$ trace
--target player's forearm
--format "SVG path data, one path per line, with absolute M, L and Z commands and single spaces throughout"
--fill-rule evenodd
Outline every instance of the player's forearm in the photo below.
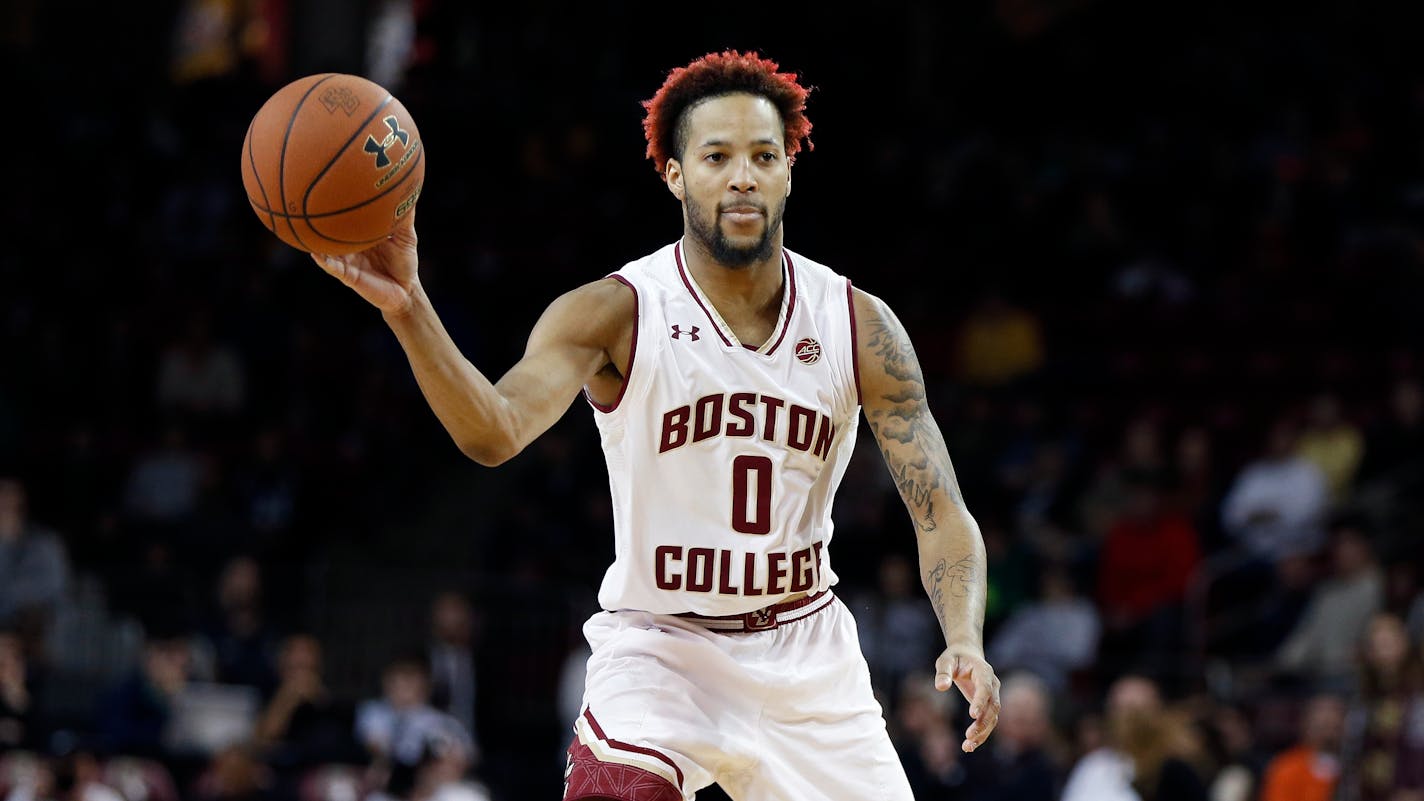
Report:
M 518 451 L 510 432 L 513 428 L 508 405 L 492 383 L 462 355 L 441 322 L 423 288 L 416 284 L 412 307 L 400 315 L 385 315 L 386 320 L 406 353 L 417 383 L 431 408 L 462 452 L 478 463 L 488 466 L 498 465 Z
M 987 590 L 987 561 L 981 535 L 977 524 L 966 508 L 945 499 L 936 507 L 945 510 L 932 530 L 917 524 L 917 534 L 922 580 L 948 645 L 971 648 L 982 655 L 983 647 L 982 632 Z

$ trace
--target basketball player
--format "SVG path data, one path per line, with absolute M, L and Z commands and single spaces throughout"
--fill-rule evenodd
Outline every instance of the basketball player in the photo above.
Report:
M 912 794 L 885 730 L 849 611 L 835 598 L 829 552 L 832 500 L 853 448 L 863 408 L 916 527 L 923 581 L 947 643 L 935 666 L 938 690 L 956 685 L 971 704 L 963 751 L 981 746 L 997 722 L 999 683 L 981 648 L 986 559 L 979 530 L 963 503 L 942 437 L 927 406 L 921 369 L 905 331 L 885 304 L 827 268 L 783 246 L 783 218 L 794 157 L 809 140 L 805 87 L 756 54 L 710 54 L 674 71 L 646 106 L 647 153 L 683 210 L 681 239 L 555 300 L 533 328 L 524 357 L 494 384 L 458 353 L 419 283 L 413 223 L 373 250 L 341 258 L 316 256 L 318 264 L 381 310 L 406 352 L 424 395 L 461 450 L 482 465 L 496 466 L 518 453 L 562 416 L 581 390 L 593 408 L 609 468 L 617 554 L 600 587 L 601 607 L 583 629 L 591 647 L 583 707 L 569 752 L 565 800 L 678 801 L 715 781 L 737 801 L 908 801 Z

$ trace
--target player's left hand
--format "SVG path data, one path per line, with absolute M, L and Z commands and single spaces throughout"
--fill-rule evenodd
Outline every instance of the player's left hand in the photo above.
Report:
M 950 648 L 944 651 L 936 661 L 935 688 L 941 691 L 948 691 L 951 685 L 957 686 L 970 705 L 970 717 L 974 720 L 965 732 L 965 739 L 961 745 L 963 751 L 972 752 L 986 740 L 997 724 L 1000 711 L 1000 682 L 993 669 L 981 654 Z

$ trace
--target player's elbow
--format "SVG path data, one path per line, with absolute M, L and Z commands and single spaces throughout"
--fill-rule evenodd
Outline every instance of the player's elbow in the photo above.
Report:
M 506 438 L 501 438 L 497 440 L 462 440 L 456 441 L 462 453 L 475 462 L 486 467 L 497 467 L 517 455 L 520 449 L 513 441 Z

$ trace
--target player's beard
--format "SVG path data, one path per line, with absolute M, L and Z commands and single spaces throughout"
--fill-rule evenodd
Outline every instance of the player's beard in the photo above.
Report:
M 739 269 L 770 258 L 774 247 L 774 238 L 781 225 L 786 203 L 784 197 L 774 212 L 768 214 L 762 236 L 754 243 L 747 246 L 735 246 L 723 232 L 720 223 L 721 210 L 714 210 L 714 214 L 709 217 L 704 214 L 704 208 L 688 195 L 686 202 L 690 231 L 719 265 L 734 269 Z

